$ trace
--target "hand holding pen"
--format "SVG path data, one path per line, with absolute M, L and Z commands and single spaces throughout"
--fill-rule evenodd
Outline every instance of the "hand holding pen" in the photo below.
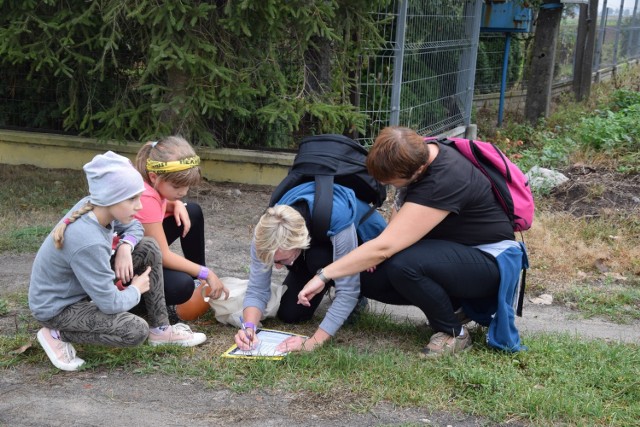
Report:
M 254 341 L 256 341 L 256 327 L 254 323 L 250 322 L 244 322 L 242 317 L 240 317 L 241 329 L 236 335 L 236 343 L 241 350 L 252 350 L 255 348 Z

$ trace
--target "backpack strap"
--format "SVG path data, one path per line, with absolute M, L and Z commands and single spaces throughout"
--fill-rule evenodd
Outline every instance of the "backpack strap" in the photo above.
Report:
M 526 277 L 527 268 L 523 267 L 521 275 L 521 279 L 520 284 L 518 299 L 516 307 L 516 315 L 522 318 L 523 302 L 525 293 Z
M 311 235 L 314 240 L 326 243 L 330 240 L 326 233 L 329 229 L 333 205 L 333 176 L 327 175 L 315 175 L 315 191 L 314 204 L 311 221 Z
M 376 210 L 376 206 L 370 206 L 369 210 L 368 211 L 359 221 L 357 226 L 359 226 L 365 222 Z
M 522 269 L 521 274 L 520 287 L 518 295 L 518 299 L 516 307 L 516 315 L 522 318 L 523 302 L 525 293 L 526 281 L 526 273 L 529 266 L 528 256 L 526 246 L 523 242 L 519 242 L 522 250 Z

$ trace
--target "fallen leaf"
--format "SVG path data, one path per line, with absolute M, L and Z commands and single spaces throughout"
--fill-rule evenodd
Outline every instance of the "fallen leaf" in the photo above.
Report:
M 32 341 L 29 341 L 28 343 L 22 346 L 17 349 L 11 351 L 10 354 L 21 354 L 25 352 L 27 350 L 32 347 Z

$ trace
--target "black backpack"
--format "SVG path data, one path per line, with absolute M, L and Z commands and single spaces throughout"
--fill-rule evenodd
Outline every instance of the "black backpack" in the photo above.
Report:
M 324 134 L 304 138 L 301 142 L 292 166 L 284 179 L 276 188 L 272 194 L 269 206 L 274 206 L 283 196 L 286 192 L 295 187 L 306 182 L 315 181 L 315 200 L 312 214 L 311 233 L 313 238 L 324 242 L 328 241 L 327 232 L 329 228 L 333 204 L 333 183 L 338 184 L 353 190 L 357 198 L 372 205 L 370 211 L 361 219 L 360 223 L 364 222 L 386 199 L 386 188 L 367 173 L 366 163 L 367 150 L 361 145 L 348 137 L 337 134 Z

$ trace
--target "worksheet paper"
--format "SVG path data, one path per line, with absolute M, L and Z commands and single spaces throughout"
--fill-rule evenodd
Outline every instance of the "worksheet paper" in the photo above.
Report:
M 281 359 L 289 352 L 280 352 L 275 349 L 283 341 L 292 336 L 299 336 L 301 335 L 281 331 L 265 329 L 258 330 L 256 335 L 259 340 L 257 348 L 250 350 L 241 350 L 235 344 L 222 355 L 224 357 L 231 357 L 252 358 L 256 357 L 261 358 L 268 358 Z

